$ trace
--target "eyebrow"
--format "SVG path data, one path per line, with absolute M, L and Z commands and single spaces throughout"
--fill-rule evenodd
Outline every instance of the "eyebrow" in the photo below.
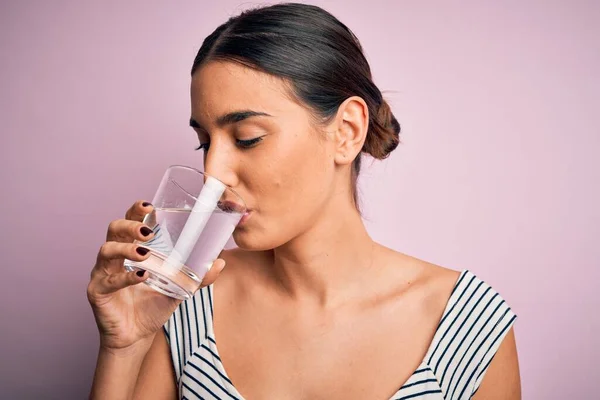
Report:
M 242 110 L 228 113 L 218 118 L 216 122 L 218 126 L 222 126 L 230 124 L 239 122 L 247 119 L 253 117 L 261 116 L 272 117 L 272 116 L 266 113 L 250 110 Z M 201 125 L 197 121 L 190 117 L 189 125 L 194 128 L 203 129 Z

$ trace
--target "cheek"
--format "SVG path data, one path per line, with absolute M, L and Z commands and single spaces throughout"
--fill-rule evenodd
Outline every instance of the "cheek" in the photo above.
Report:
M 275 204 L 281 204 L 281 197 L 288 198 L 297 189 L 301 189 L 306 181 L 310 181 L 311 175 L 310 170 L 314 168 L 315 160 L 319 158 L 315 152 L 314 146 L 304 137 L 297 133 L 288 135 L 282 133 L 277 137 L 273 138 L 272 142 L 252 156 L 251 164 L 246 169 L 245 179 L 253 194 L 260 198 L 260 204 L 270 204 L 269 209 Z
M 269 218 L 265 223 L 276 225 L 282 230 L 292 229 L 302 223 L 312 219 L 316 209 L 321 209 L 332 187 L 331 168 L 324 145 L 312 136 L 303 141 L 295 141 L 294 146 L 283 148 L 270 161 L 261 197 L 264 204 L 265 216 Z
M 281 140 L 259 157 L 253 158 L 251 167 L 246 169 L 245 180 L 255 202 L 254 207 L 258 211 L 253 224 L 248 226 L 248 229 L 238 231 L 233 235 L 238 246 L 248 249 L 267 249 L 276 247 L 288 241 L 306 226 L 310 225 L 325 203 L 332 188 L 333 167 L 325 145 L 314 136 L 304 137 L 297 135 L 285 141 Z
M 290 202 L 294 203 L 305 198 L 310 197 L 323 186 L 327 168 L 326 155 L 324 149 L 320 142 L 311 137 L 300 140 L 294 140 L 293 145 L 282 147 L 279 152 L 275 152 L 273 157 L 269 166 L 270 176 L 269 185 L 274 195 L 284 197 L 281 204 Z

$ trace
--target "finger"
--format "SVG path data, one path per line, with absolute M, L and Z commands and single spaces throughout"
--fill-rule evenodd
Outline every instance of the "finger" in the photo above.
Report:
M 119 219 L 111 222 L 108 227 L 107 234 L 107 241 L 132 242 L 135 240 L 142 241 L 147 241 L 151 239 L 154 234 L 151 228 L 140 222 L 124 219 Z
M 99 280 L 95 288 L 97 294 L 109 294 L 133 285 L 139 284 L 147 279 L 149 275 L 146 271 L 138 270 L 139 271 L 123 272 L 107 275 Z
M 125 215 L 125 219 L 130 220 L 137 221 L 141 222 L 146 215 L 152 211 L 153 207 L 151 203 L 143 200 L 138 200 L 129 208 Z
M 98 254 L 96 267 L 100 268 L 105 267 L 118 267 L 119 271 L 122 267 L 122 261 L 126 258 L 130 260 L 140 262 L 145 260 L 150 257 L 150 252 L 147 248 L 130 243 L 113 242 L 109 241 L 102 245 Z
M 222 259 L 216 259 L 213 263 L 210 269 L 203 278 L 200 286 L 201 288 L 212 284 L 216 280 L 223 269 L 227 263 Z

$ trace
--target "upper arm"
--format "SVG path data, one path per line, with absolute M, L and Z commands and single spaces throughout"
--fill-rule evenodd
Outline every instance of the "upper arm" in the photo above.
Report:
M 134 395 L 134 399 L 170 400 L 177 399 L 177 388 L 175 374 L 170 355 L 170 349 L 162 328 L 156 335 L 150 349 L 147 354 L 142 364 L 135 387 Z
M 478 389 L 473 397 L 474 400 L 521 400 L 521 390 L 519 368 L 515 337 L 513 329 L 511 328 L 502 342 L 491 362 Z

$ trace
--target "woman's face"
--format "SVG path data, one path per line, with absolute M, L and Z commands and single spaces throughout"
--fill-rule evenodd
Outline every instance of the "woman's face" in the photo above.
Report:
M 336 168 L 333 155 L 335 151 L 333 141 L 325 132 L 328 127 L 318 129 L 310 112 L 291 98 L 290 91 L 284 81 L 261 72 L 234 63 L 212 61 L 203 66 L 193 74 L 191 88 L 191 124 L 198 136 L 199 144 L 203 146 L 205 171 L 234 189 L 244 200 L 250 213 L 232 234 L 238 246 L 245 249 L 262 250 L 274 248 L 287 242 L 310 228 L 335 194 Z

